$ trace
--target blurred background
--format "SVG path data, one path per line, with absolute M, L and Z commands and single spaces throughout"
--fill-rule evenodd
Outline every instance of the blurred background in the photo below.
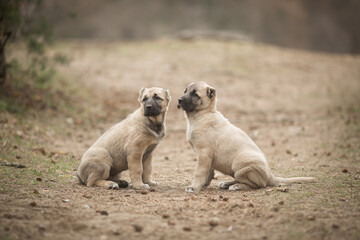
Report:
M 285 47 L 335 53 L 347 53 L 356 54 L 360 53 L 360 1 L 354 0 L 271 0 L 188 0 L 184 1 L 172 0 L 154 0 L 150 1 L 136 0 L 76 0 L 53 0 L 45 2 L 50 19 L 50 23 L 54 25 L 54 33 L 57 38 L 65 38 L 114 40 L 141 40 L 172 36 L 183 38 L 191 38 L 204 36 L 208 37 L 259 41 Z

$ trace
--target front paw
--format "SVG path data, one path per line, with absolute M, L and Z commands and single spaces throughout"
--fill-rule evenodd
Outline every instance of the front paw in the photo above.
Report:
M 198 192 L 201 190 L 201 187 L 196 187 L 190 186 L 186 188 L 185 191 L 189 193 L 193 193 Z
M 148 184 L 150 186 L 158 186 L 158 183 L 154 181 L 149 181 L 145 183 Z
M 228 183 L 227 185 L 226 182 L 220 182 L 218 186 L 220 189 L 228 189 L 229 187 Z
M 135 189 L 140 189 L 138 190 L 145 189 L 150 189 L 150 186 L 147 184 L 134 184 L 131 186 Z

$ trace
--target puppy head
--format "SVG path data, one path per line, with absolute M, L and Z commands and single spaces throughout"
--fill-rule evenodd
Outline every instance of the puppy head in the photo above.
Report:
M 197 82 L 191 84 L 185 89 L 184 94 L 184 95 L 179 98 L 178 101 L 178 109 L 182 108 L 184 111 L 189 112 L 193 112 L 200 111 L 204 109 L 208 109 L 215 108 L 216 106 L 216 93 L 215 89 L 204 82 Z
M 139 93 L 139 96 L 138 101 L 140 102 L 142 111 L 144 115 L 148 117 L 153 116 L 157 116 L 167 111 L 169 103 L 171 99 L 170 95 L 169 90 L 168 90 L 161 88 L 154 87 L 150 88 L 142 88 Z

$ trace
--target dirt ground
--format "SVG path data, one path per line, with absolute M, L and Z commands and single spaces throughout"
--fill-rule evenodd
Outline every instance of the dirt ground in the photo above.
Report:
M 69 55 L 72 63 L 58 70 L 64 88 L 71 88 L 76 100 L 66 111 L 30 110 L 25 114 L 0 113 L 0 157 L 2 161 L 24 164 L 26 169 L 0 165 L 0 239 L 228 239 L 360 239 L 360 56 L 313 53 L 244 42 L 228 42 L 204 40 L 182 41 L 164 39 L 150 42 L 120 43 L 94 42 L 62 42 L 53 47 Z M 190 194 L 183 191 L 192 181 L 196 163 L 195 154 L 185 139 L 186 124 L 183 113 L 176 108 L 176 101 L 188 84 L 197 81 L 205 81 L 217 89 L 218 108 L 232 123 L 241 128 L 252 137 L 265 154 L 273 173 L 278 176 L 314 176 L 317 181 L 311 184 L 297 184 L 285 187 L 233 192 L 216 188 L 219 182 L 231 178 L 218 173 L 210 186 L 199 193 Z M 137 100 L 139 88 L 157 86 L 170 89 L 172 99 L 166 121 L 167 135 L 154 153 L 153 164 L 153 179 L 160 184 L 150 191 L 136 191 L 132 189 L 108 190 L 84 187 L 78 184 L 74 174 L 82 154 L 105 130 L 139 107 Z M 130 181 L 126 171 L 123 179 Z

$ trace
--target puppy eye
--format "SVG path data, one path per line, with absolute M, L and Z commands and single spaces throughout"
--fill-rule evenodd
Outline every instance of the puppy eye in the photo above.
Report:
M 162 100 L 160 101 L 164 100 L 158 96 L 154 96 L 155 100 Z
M 143 102 L 144 102 L 149 98 L 145 97 L 143 98 Z
M 195 96 L 197 96 L 195 88 L 193 91 L 191 91 L 190 95 Z

